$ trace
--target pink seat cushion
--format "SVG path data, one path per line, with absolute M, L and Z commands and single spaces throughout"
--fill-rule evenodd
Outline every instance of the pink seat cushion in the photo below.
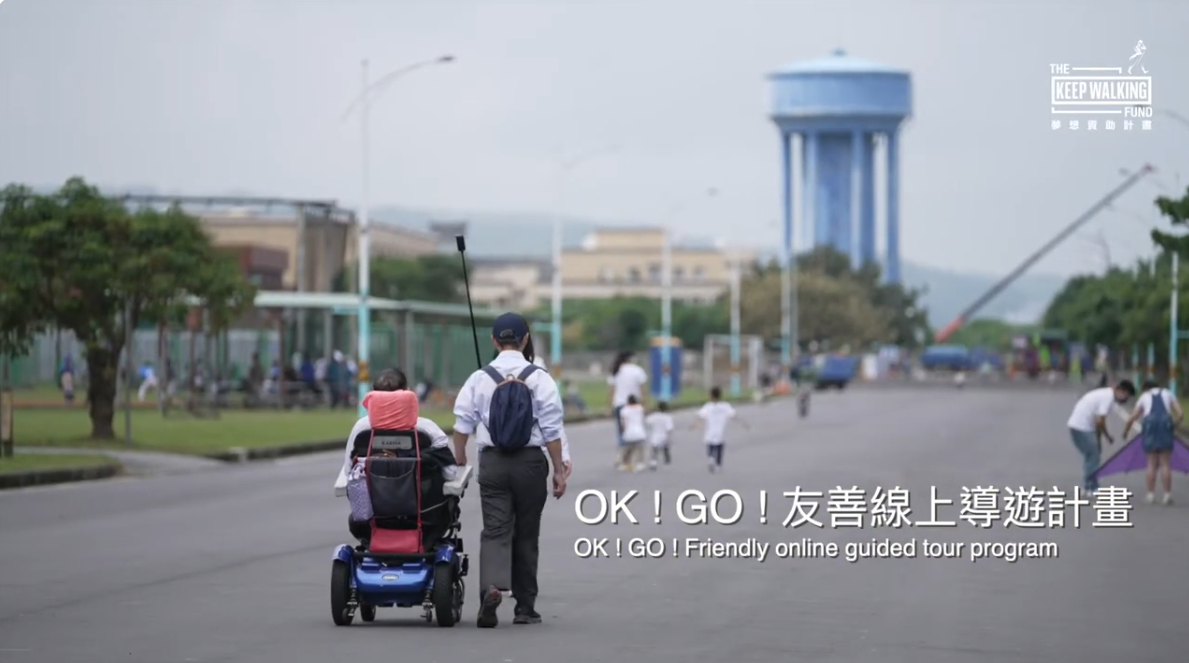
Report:
M 390 392 L 371 392 L 363 399 L 363 406 L 367 411 L 372 430 L 408 431 L 415 430 L 419 414 L 419 403 L 415 393 L 407 390 Z

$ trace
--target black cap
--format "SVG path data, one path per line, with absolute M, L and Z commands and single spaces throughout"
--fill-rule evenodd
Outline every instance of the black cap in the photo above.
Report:
M 524 340 L 529 334 L 528 324 L 524 317 L 515 313 L 510 312 L 501 315 L 495 321 L 492 328 L 492 336 L 498 343 L 518 343 Z

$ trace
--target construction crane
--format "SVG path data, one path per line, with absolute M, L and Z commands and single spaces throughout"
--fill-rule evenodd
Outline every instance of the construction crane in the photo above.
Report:
M 1150 164 L 1145 164 L 1142 168 L 1131 174 L 1118 186 L 1074 221 L 971 304 L 954 320 L 939 331 L 935 337 L 935 342 L 944 343 L 987 304 L 1002 292 L 1051 251 L 1067 239 L 1092 218 L 1105 209 L 1119 196 L 1155 170 Z

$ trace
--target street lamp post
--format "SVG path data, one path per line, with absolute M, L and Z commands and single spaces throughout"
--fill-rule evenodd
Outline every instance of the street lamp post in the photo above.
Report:
M 567 175 L 580 164 L 595 156 L 612 152 L 617 148 L 613 146 L 608 146 L 601 149 L 582 154 L 563 163 L 559 169 L 557 186 L 558 190 L 557 208 L 552 228 L 551 305 L 550 360 L 555 377 L 560 376 L 562 357 L 562 303 L 563 299 L 562 288 L 562 236 L 563 232 L 562 207 L 564 196 L 564 187 Z
M 684 207 L 679 203 L 671 208 L 664 220 L 662 255 L 662 307 L 661 324 L 662 328 L 661 369 L 661 401 L 668 402 L 672 397 L 671 377 L 672 373 L 672 331 L 671 327 L 672 305 L 672 217 Z M 709 188 L 706 192 L 707 197 L 714 197 L 719 192 L 714 188 Z
M 373 82 L 369 81 L 369 62 L 365 59 L 361 62 L 362 76 L 362 86 L 360 94 L 343 115 L 344 121 L 359 105 L 361 138 L 361 206 L 358 229 L 359 288 L 358 318 L 358 404 L 360 416 L 367 416 L 362 402 L 369 390 L 368 371 L 370 336 L 370 240 L 369 236 L 370 178 L 369 121 L 370 107 L 374 97 L 381 93 L 391 82 L 411 72 L 425 67 L 453 62 L 454 56 L 447 55 L 430 60 L 421 61 L 393 71 Z
M 1179 316 L 1179 299 L 1178 295 L 1179 277 L 1179 255 L 1174 251 L 1171 256 L 1172 264 L 1172 286 L 1170 308 L 1170 316 L 1169 365 L 1169 390 L 1175 395 L 1177 391 L 1177 372 L 1178 364 L 1177 359 L 1178 355 L 1177 350 L 1179 334 L 1178 320 Z
M 730 296 L 731 300 L 730 323 L 730 352 L 731 374 L 730 388 L 732 397 L 738 398 L 741 394 L 740 357 L 740 349 L 741 317 L 740 313 L 741 299 L 741 266 L 739 256 L 734 254 L 731 259 L 731 281 Z

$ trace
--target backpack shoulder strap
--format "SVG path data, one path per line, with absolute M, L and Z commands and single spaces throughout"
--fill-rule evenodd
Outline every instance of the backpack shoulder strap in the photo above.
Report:
M 505 379 L 498 371 L 488 364 L 487 366 L 484 366 L 482 370 L 498 384 L 502 384 Z
M 520 381 L 524 382 L 527 378 L 538 370 L 540 370 L 540 367 L 534 364 L 528 364 L 520 373 L 517 378 Z

